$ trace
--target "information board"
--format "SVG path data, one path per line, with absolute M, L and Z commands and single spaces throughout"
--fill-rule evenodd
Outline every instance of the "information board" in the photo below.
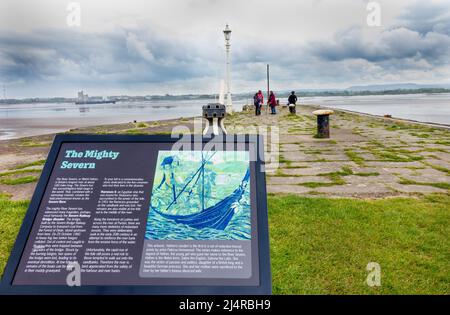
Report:
M 217 138 L 156 136 L 123 136 L 57 135 L 3 276 L 0 293 L 69 294 L 83 293 L 90 294 L 270 294 L 271 290 L 265 177 L 261 161 L 262 138 L 255 136 Z

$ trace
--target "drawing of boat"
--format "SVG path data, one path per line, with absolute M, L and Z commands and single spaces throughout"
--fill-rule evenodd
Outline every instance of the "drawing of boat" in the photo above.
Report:
M 235 213 L 235 207 L 242 197 L 248 184 L 250 177 L 250 172 L 248 167 L 240 185 L 230 194 L 212 206 L 205 208 L 205 191 L 211 189 L 207 186 L 212 184 L 205 181 L 205 167 L 216 152 L 213 152 L 209 158 L 204 158 L 203 153 L 200 167 L 192 174 L 188 178 L 182 189 L 177 188 L 177 184 L 173 170 L 172 164 L 177 162 L 176 157 L 169 156 L 165 158 L 160 166 L 169 171 L 164 174 L 163 178 L 157 189 L 165 187 L 171 189 L 172 199 L 165 207 L 164 212 L 151 205 L 151 209 L 166 219 L 174 221 L 181 224 L 184 224 L 196 229 L 211 228 L 218 230 L 224 230 L 228 225 Z M 171 214 L 167 213 L 172 206 L 176 204 L 182 194 L 187 194 L 188 197 L 193 198 L 193 190 L 199 183 L 202 191 L 199 195 L 200 211 L 193 214 L 183 215 Z

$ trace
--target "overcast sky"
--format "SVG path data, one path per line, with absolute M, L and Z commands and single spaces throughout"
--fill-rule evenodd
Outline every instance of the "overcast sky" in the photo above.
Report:
M 67 5 L 72 1 L 56 0 L 1 0 L 0 5 L 0 84 L 6 84 L 8 98 L 58 96 L 74 97 L 79 89 L 83 89 L 91 95 L 115 95 L 119 94 L 142 95 L 153 94 L 218 93 L 220 79 L 225 77 L 225 57 L 223 31 L 225 24 L 229 23 L 232 30 L 232 90 L 237 93 L 265 88 L 265 64 L 270 63 L 273 90 L 308 88 L 343 88 L 353 85 L 412 82 L 417 83 L 450 83 L 450 0 L 421 1 L 401 0 L 378 1 L 381 6 L 381 27 L 367 26 L 367 0 L 206 0 L 80 0 L 81 14 L 81 27 L 67 26 Z

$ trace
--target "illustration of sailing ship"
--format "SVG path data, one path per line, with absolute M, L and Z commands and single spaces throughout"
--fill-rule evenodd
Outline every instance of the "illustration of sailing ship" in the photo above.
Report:
M 248 167 L 242 180 L 232 193 L 223 198 L 211 206 L 206 207 L 206 200 L 211 200 L 211 192 L 215 183 L 215 173 L 206 167 L 216 152 L 213 152 L 209 157 L 205 158 L 202 151 L 202 157 L 200 165 L 194 172 L 187 177 L 184 185 L 177 182 L 174 167 L 180 164 L 176 156 L 165 157 L 160 166 L 164 169 L 164 174 L 160 183 L 156 188 L 155 192 L 165 189 L 171 190 L 171 198 L 164 203 L 157 206 L 151 205 L 151 209 L 164 218 L 197 229 L 210 228 L 218 230 L 224 230 L 232 219 L 235 214 L 235 209 L 244 194 L 250 178 L 250 172 Z M 188 201 L 194 203 L 199 211 L 195 213 L 182 215 L 170 213 L 172 207 L 180 203 L 187 206 Z M 192 198 L 196 198 L 197 194 L 198 200 L 193 202 Z

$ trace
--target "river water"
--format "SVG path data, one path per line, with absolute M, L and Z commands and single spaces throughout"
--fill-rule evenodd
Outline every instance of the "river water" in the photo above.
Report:
M 44 103 L 28 104 L 0 105 L 0 140 L 65 131 L 73 128 L 106 124 L 126 123 L 134 120 L 141 121 L 153 121 L 183 117 L 201 116 L 202 105 L 215 101 L 211 100 L 154 101 L 144 102 L 119 102 L 115 104 L 93 105 L 76 105 L 72 103 L 54 103 L 50 104 Z M 377 115 L 389 114 L 394 117 L 450 125 L 450 94 L 411 94 L 406 95 L 355 96 L 347 97 L 316 97 L 300 98 L 299 104 L 315 104 L 330 107 Z M 235 100 L 233 104 L 235 110 L 240 111 L 247 100 Z M 286 103 L 286 99 L 280 99 L 281 104 Z
M 115 104 L 102 104 L 76 105 L 73 103 L 40 103 L 28 104 L 0 105 L 0 140 L 10 139 L 65 131 L 74 128 L 110 124 L 125 123 L 135 121 L 154 121 L 187 117 L 201 116 L 203 105 L 214 102 L 214 99 L 204 99 L 200 100 L 155 101 L 141 102 L 119 102 Z M 247 100 L 238 100 L 233 102 L 233 108 L 240 111 Z
M 450 125 L 450 94 L 445 93 L 441 94 L 415 94 L 393 95 L 360 96 L 338 97 L 320 97 L 302 98 L 299 103 L 313 104 L 365 113 L 382 116 L 388 114 L 394 117 L 425 122 Z

